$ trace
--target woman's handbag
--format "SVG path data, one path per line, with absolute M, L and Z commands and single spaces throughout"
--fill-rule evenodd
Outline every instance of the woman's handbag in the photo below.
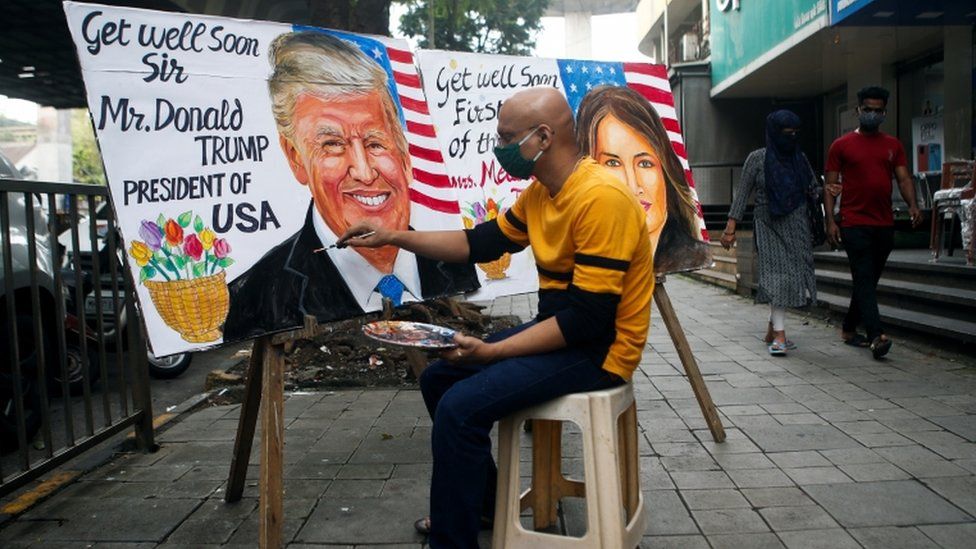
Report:
M 810 223 L 813 247 L 817 247 L 822 245 L 826 242 L 825 219 L 823 207 L 822 194 L 824 191 L 823 185 L 816 185 L 818 179 L 804 154 L 804 160 L 806 160 L 811 176 L 811 182 L 807 192 L 807 207 Z

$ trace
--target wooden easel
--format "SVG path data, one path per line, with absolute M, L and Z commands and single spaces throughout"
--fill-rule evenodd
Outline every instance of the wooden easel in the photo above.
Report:
M 259 548 L 266 549 L 283 547 L 282 531 L 283 521 L 283 458 L 284 436 L 283 406 L 285 346 L 298 339 L 311 339 L 323 331 L 312 316 L 306 316 L 303 329 L 259 337 L 254 343 L 248 365 L 246 382 L 225 497 L 227 503 L 239 501 L 242 497 L 259 411 L 263 430 L 261 449 L 259 495 Z M 665 289 L 663 276 L 658 278 L 653 295 L 713 437 L 716 442 L 724 442 L 725 434 L 722 424 Z M 420 350 L 409 350 L 407 357 L 414 374 L 418 376 L 426 361 Z M 385 307 L 384 317 L 388 319 L 392 313 L 391 307 Z
M 658 275 L 653 294 L 654 301 L 670 336 L 707 424 L 714 441 L 720 443 L 724 441 L 726 437 L 723 425 L 703 379 L 692 351 L 669 298 L 664 285 L 666 279 L 664 275 Z

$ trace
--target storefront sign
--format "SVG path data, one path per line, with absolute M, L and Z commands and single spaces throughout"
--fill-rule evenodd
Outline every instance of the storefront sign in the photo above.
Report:
M 720 89 L 751 71 L 749 65 L 764 55 L 771 58 L 786 49 L 784 43 L 796 33 L 806 30 L 810 24 L 826 24 L 827 0 L 752 0 L 740 8 L 739 3 L 728 0 L 711 0 L 712 10 L 723 14 L 711 18 L 711 60 L 713 89 Z

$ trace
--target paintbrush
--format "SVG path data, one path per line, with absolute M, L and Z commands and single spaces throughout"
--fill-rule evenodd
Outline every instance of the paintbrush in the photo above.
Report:
M 313 250 L 312 253 L 317 253 L 331 249 L 336 248 L 343 248 L 347 247 L 346 242 L 337 242 L 337 243 L 324 247 L 318 248 Z M 350 238 L 365 238 L 374 235 L 376 231 L 370 231 L 360 234 L 351 236 Z

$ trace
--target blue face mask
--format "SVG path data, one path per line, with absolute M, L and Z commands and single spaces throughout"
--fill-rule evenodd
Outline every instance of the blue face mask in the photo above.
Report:
M 885 115 L 883 112 L 871 111 L 861 111 L 858 116 L 860 127 L 865 130 L 870 131 L 875 131 L 885 121 Z
M 522 156 L 520 150 L 521 145 L 531 137 L 539 127 L 535 126 L 531 130 L 523 139 L 516 143 L 511 143 L 504 146 L 495 146 L 494 153 L 501 166 L 508 174 L 521 179 L 528 179 L 533 173 L 535 163 L 544 151 L 540 150 L 532 159 L 527 159 Z

